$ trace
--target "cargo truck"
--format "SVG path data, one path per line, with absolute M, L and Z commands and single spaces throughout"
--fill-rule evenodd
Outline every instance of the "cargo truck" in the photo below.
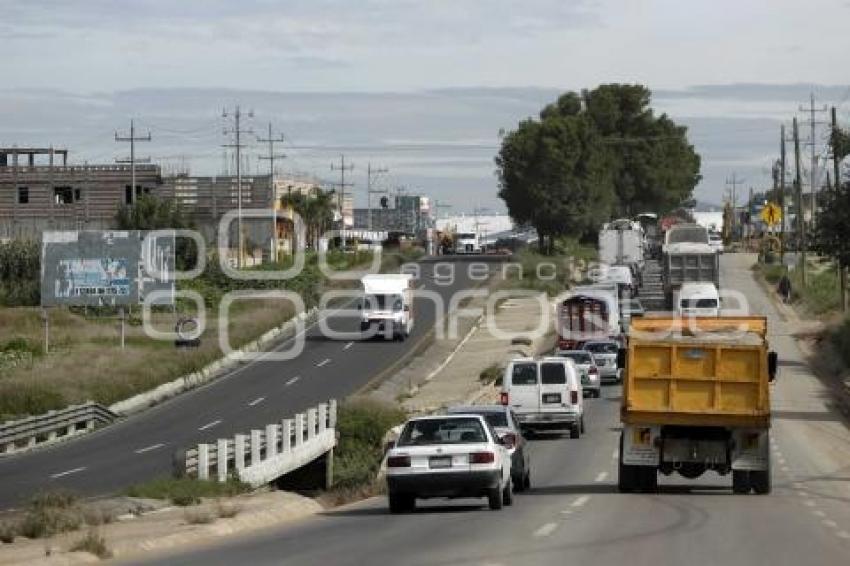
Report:
M 620 320 L 619 303 L 616 285 L 601 285 L 583 286 L 577 287 L 560 296 L 557 302 L 557 326 L 558 336 L 557 347 L 561 350 L 580 349 L 584 342 L 611 339 L 620 341 L 622 337 Z
M 360 329 L 365 337 L 372 337 L 383 333 L 387 338 L 405 340 L 412 332 L 414 320 L 413 300 L 414 286 L 414 277 L 410 274 L 369 274 L 361 278 L 364 296 L 358 307 L 360 311 Z
M 600 262 L 610 265 L 635 265 L 642 269 L 644 261 L 644 249 L 645 245 L 644 232 L 640 223 L 626 219 L 621 219 L 605 224 L 599 234 L 598 238 Z
M 718 289 L 720 288 L 719 273 L 720 275 L 719 256 L 709 244 L 705 243 L 682 242 L 666 244 L 662 262 L 662 278 L 665 297 L 668 308 L 673 309 L 675 297 L 684 283 L 712 283 Z
M 659 473 L 666 475 L 676 473 L 693 480 L 710 469 L 724 476 L 731 472 L 733 492 L 765 494 L 771 492 L 770 453 L 770 384 L 776 377 L 777 355 L 769 350 L 766 338 L 767 322 L 765 317 L 711 317 L 686 319 L 669 317 L 645 317 L 632 320 L 627 350 L 621 350 L 621 357 L 626 357 L 621 410 L 622 431 L 620 440 L 618 484 L 620 491 L 655 491 Z

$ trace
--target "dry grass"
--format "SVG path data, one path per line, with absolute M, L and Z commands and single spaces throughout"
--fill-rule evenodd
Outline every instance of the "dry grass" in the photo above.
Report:
M 212 511 L 206 509 L 190 508 L 184 511 L 184 518 L 187 524 L 194 525 L 209 524 L 215 521 L 216 517 Z
M 230 503 L 219 500 L 216 501 L 215 509 L 216 515 L 220 518 L 230 519 L 236 517 L 241 512 L 242 508 L 238 503 Z
M 105 538 L 93 529 L 88 531 L 86 535 L 74 543 L 69 550 L 72 552 L 87 552 L 96 556 L 101 559 L 107 559 L 112 557 L 112 552 L 108 547 L 106 543 Z

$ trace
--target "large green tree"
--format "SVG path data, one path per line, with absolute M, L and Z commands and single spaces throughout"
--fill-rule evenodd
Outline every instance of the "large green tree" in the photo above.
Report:
M 690 196 L 699 179 L 700 158 L 688 142 L 685 128 L 676 124 L 665 115 L 655 116 L 650 106 L 650 91 L 643 86 L 611 84 L 580 93 L 567 92 L 541 111 L 538 119 L 527 119 L 503 137 L 501 149 L 495 159 L 500 186 L 499 196 L 504 200 L 513 219 L 535 227 L 541 238 L 541 245 L 552 238 L 563 235 L 579 236 L 597 228 L 601 222 L 615 215 L 630 215 L 645 211 L 665 212 L 674 208 Z

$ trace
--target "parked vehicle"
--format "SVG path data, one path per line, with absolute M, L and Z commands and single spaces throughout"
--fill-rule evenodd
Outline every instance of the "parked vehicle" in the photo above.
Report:
M 529 488 L 531 484 L 531 464 L 527 441 L 522 434 L 518 419 L 511 408 L 501 405 L 473 405 L 469 406 L 457 406 L 447 409 L 447 414 L 473 414 L 483 416 L 502 441 L 511 457 L 512 482 L 514 491 L 518 492 Z
M 640 300 L 635 298 L 625 299 L 621 301 L 621 316 L 624 333 L 627 333 L 632 319 L 636 317 L 640 317 L 645 316 L 646 312 Z
M 591 353 L 593 357 L 599 372 L 599 378 L 602 383 L 609 382 L 617 382 L 621 381 L 621 372 L 618 363 L 620 344 L 614 341 L 591 341 L 584 344 L 583 349 Z
M 621 339 L 619 308 L 619 301 L 616 285 L 594 285 L 577 287 L 561 295 L 558 301 L 557 323 L 558 337 L 557 348 L 563 350 L 579 349 L 583 343 L 589 340 Z
M 509 362 L 505 371 L 500 398 L 500 404 L 511 407 L 518 419 L 522 430 L 530 432 L 541 430 L 569 430 L 571 438 L 578 438 L 584 430 L 584 410 L 582 388 L 579 373 L 574 363 L 570 359 L 555 357 L 546 357 L 541 359 L 519 358 Z
M 720 315 L 720 300 L 718 291 L 713 283 L 685 283 L 681 288 L 679 293 L 676 313 L 681 317 L 687 317 L 702 316 L 715 317 Z
M 599 370 L 592 354 L 585 350 L 560 350 L 556 352 L 556 357 L 568 358 L 573 361 L 579 373 L 582 386 L 583 392 L 593 397 L 600 397 L 601 393 L 601 379 Z
M 388 338 L 405 340 L 412 331 L 414 322 L 413 294 L 414 280 L 412 274 L 370 274 L 362 277 L 361 282 L 363 287 L 364 297 L 359 306 L 361 313 L 360 329 L 367 338 L 382 334 Z
M 618 486 L 621 491 L 656 490 L 658 472 L 667 475 L 677 472 L 687 479 L 695 479 L 710 469 L 723 476 L 731 472 L 734 493 L 769 493 L 771 489 L 770 460 L 770 383 L 776 379 L 777 355 L 768 349 L 766 317 L 749 316 L 684 319 L 671 317 L 649 317 L 633 320 L 629 343 L 621 410 L 623 429 L 620 441 Z
M 387 454 L 387 486 L 390 512 L 395 513 L 414 510 L 416 498 L 456 497 L 487 497 L 490 509 L 499 510 L 504 505 L 512 505 L 511 457 L 507 449 L 494 430 L 482 415 L 442 415 L 414 418 L 407 422 L 394 446 Z

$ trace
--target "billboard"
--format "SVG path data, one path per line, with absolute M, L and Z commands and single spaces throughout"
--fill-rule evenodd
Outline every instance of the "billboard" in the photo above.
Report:
M 168 297 L 157 304 L 172 304 L 174 291 L 175 239 L 173 233 L 149 240 L 145 246 L 147 231 L 45 231 L 42 236 L 41 273 L 41 306 L 127 306 L 143 302 L 146 295 L 152 291 L 168 291 Z M 146 256 L 156 276 L 146 272 L 143 260 Z

